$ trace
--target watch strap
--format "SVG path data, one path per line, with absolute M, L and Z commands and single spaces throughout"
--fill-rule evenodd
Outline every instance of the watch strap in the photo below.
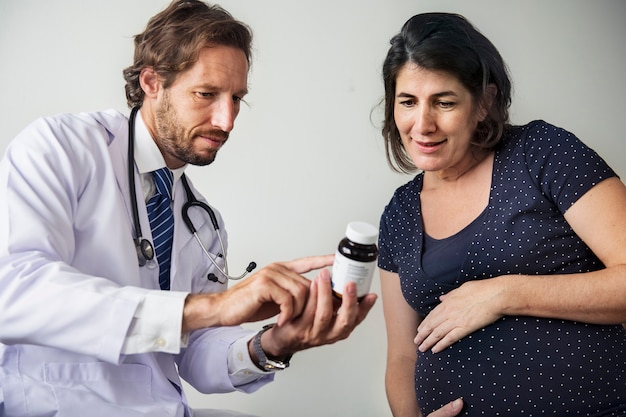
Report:
M 268 358 L 266 354 L 263 350 L 261 344 L 261 337 L 264 333 L 276 325 L 274 324 L 270 324 L 265 326 L 253 337 L 253 349 L 259 361 L 259 366 L 261 370 L 268 371 L 278 371 L 283 370 L 289 367 L 292 355 L 288 355 L 287 357 L 282 360 Z

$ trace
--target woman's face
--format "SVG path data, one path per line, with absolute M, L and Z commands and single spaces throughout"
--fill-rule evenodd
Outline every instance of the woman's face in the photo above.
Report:
M 443 176 L 457 172 L 464 172 L 473 162 L 471 141 L 480 118 L 470 92 L 461 84 L 457 78 L 447 73 L 427 70 L 409 62 L 399 71 L 396 81 L 394 119 L 400 134 L 404 148 L 416 167 L 425 171 L 437 172 Z

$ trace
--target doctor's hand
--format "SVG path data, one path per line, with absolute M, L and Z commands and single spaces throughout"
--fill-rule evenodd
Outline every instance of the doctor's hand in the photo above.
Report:
M 331 344 L 348 337 L 358 324 L 363 321 L 373 306 L 377 298 L 376 294 L 368 294 L 358 303 L 355 282 L 350 282 L 345 286 L 340 306 L 337 310 L 338 303 L 332 294 L 330 275 L 329 270 L 323 269 L 313 281 L 311 285 L 307 302 L 301 315 L 293 318 L 287 322 L 278 324 L 262 334 L 261 339 L 261 346 L 268 357 L 281 358 L 302 350 L 317 346 Z M 251 345 L 249 349 L 253 360 L 257 360 Z
M 183 313 L 183 332 L 209 327 L 238 325 L 247 322 L 259 321 L 278 315 L 278 324 L 282 325 L 292 319 L 301 315 L 307 303 L 311 281 L 301 275 L 308 272 L 332 265 L 334 255 L 301 258 L 288 262 L 279 262 L 268 265 L 231 288 L 221 293 L 205 294 L 190 294 L 185 301 Z

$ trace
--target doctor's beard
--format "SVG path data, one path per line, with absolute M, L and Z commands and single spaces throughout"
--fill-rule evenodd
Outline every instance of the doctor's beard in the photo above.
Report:
M 205 141 L 201 136 L 216 138 L 222 141 L 222 146 L 228 138 L 229 134 L 221 130 L 217 129 L 197 131 L 187 131 L 180 121 L 178 114 L 171 104 L 170 99 L 169 91 L 166 90 L 163 100 L 159 106 L 155 109 L 155 133 L 158 138 L 157 143 L 162 152 L 167 153 L 172 156 L 185 163 L 200 166 L 211 164 L 214 160 L 220 147 L 203 150 L 201 153 L 194 150 L 194 141 Z

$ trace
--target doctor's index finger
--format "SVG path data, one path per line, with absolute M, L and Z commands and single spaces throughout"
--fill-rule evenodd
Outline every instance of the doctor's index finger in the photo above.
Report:
M 281 263 L 289 269 L 296 273 L 301 274 L 326 267 L 332 265 L 334 258 L 334 254 L 330 254 L 330 255 L 312 256 L 305 257 Z

